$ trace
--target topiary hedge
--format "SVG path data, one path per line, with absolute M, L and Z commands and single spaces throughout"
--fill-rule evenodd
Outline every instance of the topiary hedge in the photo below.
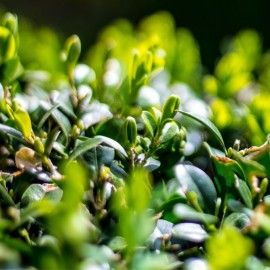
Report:
M 80 38 L 74 34 L 61 45 L 61 39 L 48 28 L 38 29 L 22 19 L 19 32 L 17 16 L 9 13 L 2 16 L 0 31 L 0 208 L 0 269 L 86 269 L 90 270 L 125 269 L 143 270 L 194 269 L 268 269 L 270 265 L 270 202 L 268 182 L 270 171 L 269 140 L 267 136 L 270 130 L 270 63 L 269 52 L 263 51 L 261 38 L 254 30 L 244 30 L 223 44 L 222 55 L 211 75 L 202 65 L 198 43 L 187 29 L 176 29 L 172 17 L 167 13 L 161 12 L 144 19 L 136 29 L 128 21 L 119 20 L 102 31 L 95 45 L 82 56 Z

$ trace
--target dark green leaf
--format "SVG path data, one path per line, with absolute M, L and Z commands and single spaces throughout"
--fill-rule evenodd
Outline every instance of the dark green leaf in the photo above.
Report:
M 229 216 L 225 218 L 224 223 L 225 226 L 228 225 L 236 226 L 237 228 L 242 229 L 243 229 L 250 224 L 250 220 L 248 216 L 244 213 L 240 213 L 236 212 L 229 215 Z
M 90 138 L 87 140 L 79 144 L 71 153 L 67 161 L 66 166 L 71 162 L 74 160 L 79 156 L 91 149 L 97 146 L 103 142 L 104 141 L 100 138 L 96 137 L 94 138 Z
M 245 204 L 248 208 L 252 209 L 253 205 L 252 200 L 252 195 L 250 190 L 248 186 L 244 180 L 238 179 L 236 187 L 238 190 Z
M 21 199 L 21 207 L 24 207 L 29 205 L 33 203 L 34 202 L 39 201 L 44 197 L 45 193 L 44 188 L 43 190 L 42 185 L 38 184 L 32 184 L 26 189 Z
M 1 124 L 0 125 L 0 132 L 5 133 L 3 134 L 7 134 L 13 137 L 14 137 L 19 140 L 25 142 L 23 135 L 21 132 L 11 127 Z
M 10 206 L 15 206 L 15 204 L 12 198 L 4 186 L 0 183 L 0 196 L 1 196 L 3 200 L 3 204 L 6 204 Z
M 57 126 L 56 128 L 52 130 L 49 134 L 47 138 L 44 146 L 45 152 L 46 155 L 49 156 L 53 147 L 53 146 L 57 139 L 60 133 L 59 129 Z
M 55 104 L 48 110 L 46 112 L 42 117 L 37 127 L 39 129 L 41 129 L 43 126 L 46 120 L 47 120 L 54 110 L 56 110 L 60 105 L 61 104 L 57 103 Z
M 101 140 L 102 143 L 104 143 L 113 148 L 120 153 L 125 157 L 129 157 L 128 156 L 124 148 L 116 141 L 108 137 L 102 136 L 103 135 L 99 135 L 94 137 L 94 138 Z
M 181 187 L 184 192 L 194 192 L 197 194 L 199 206 L 203 209 L 205 209 L 211 213 L 213 213 L 215 208 L 215 204 L 217 197 L 216 189 L 212 181 L 207 174 L 198 168 L 192 165 L 187 164 L 183 164 L 179 163 L 181 164 L 176 165 L 174 169 L 176 178 L 179 182 Z
M 69 119 L 60 111 L 56 108 L 57 109 L 52 110 L 51 114 L 53 118 L 59 126 L 63 132 L 65 136 L 65 137 L 67 141 L 69 134 L 70 136 L 71 130 L 71 125 Z M 42 101 L 41 104 L 43 108 L 47 111 L 49 111 L 53 106 L 52 107 L 49 103 Z
M 173 227 L 172 231 L 172 235 L 181 239 L 186 240 L 197 243 L 204 242 L 208 237 L 208 236 L 207 232 L 203 229 L 201 225 L 193 223 L 181 223 L 183 224 L 178 224 Z
M 195 120 L 204 125 L 215 137 L 222 147 L 222 148 L 226 155 L 227 153 L 227 151 L 221 134 L 216 126 L 208 119 L 202 116 L 195 114 L 186 112 L 179 110 L 178 112 L 182 113 L 182 114 Z

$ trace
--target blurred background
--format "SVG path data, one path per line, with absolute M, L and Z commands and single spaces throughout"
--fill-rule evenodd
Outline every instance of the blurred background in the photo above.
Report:
M 24 17 L 28 18 L 35 24 L 39 26 L 48 26 L 62 34 L 63 38 L 75 33 L 79 35 L 82 41 L 83 49 L 85 49 L 95 42 L 101 29 L 113 21 L 118 18 L 126 18 L 136 25 L 141 19 L 148 15 L 161 10 L 165 10 L 169 12 L 173 15 L 177 27 L 185 27 L 189 28 L 200 45 L 202 61 L 204 65 L 211 71 L 220 55 L 220 49 L 221 41 L 227 37 L 233 35 L 242 29 L 251 28 L 257 30 L 262 38 L 264 48 L 270 48 L 270 18 L 269 14 L 270 10 L 270 0 L 248 0 L 244 1 L 240 0 L 229 1 L 222 0 L 218 1 L 214 0 L 191 0 L 187 1 L 175 0 L 138 0 L 134 1 L 120 0 L 64 0 L 66 1 L 54 0 L 39 1 L 31 0 L 22 1 L 18 0 L 1 0 L 1 5 L 5 10 L 16 13 L 20 17 Z

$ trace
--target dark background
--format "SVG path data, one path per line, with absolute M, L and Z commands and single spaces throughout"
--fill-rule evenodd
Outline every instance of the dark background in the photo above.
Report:
M 216 60 L 220 53 L 220 43 L 224 37 L 235 34 L 238 31 L 245 28 L 252 28 L 257 30 L 262 36 L 265 48 L 270 48 L 270 1 L 268 0 L 204 0 L 189 0 L 185 1 L 177 0 L 138 0 L 134 1 L 124 0 L 44 0 L 40 1 L 34 0 L 1 0 L 1 4 L 9 11 L 14 12 L 19 16 L 29 17 L 36 25 L 45 25 L 53 28 L 67 36 L 75 33 L 79 35 L 85 48 L 95 41 L 100 30 L 112 21 L 120 17 L 126 18 L 136 24 L 141 19 L 147 15 L 160 10 L 167 10 L 174 16 L 177 27 L 186 27 L 190 29 L 200 44 L 202 59 L 205 66 L 212 69 Z

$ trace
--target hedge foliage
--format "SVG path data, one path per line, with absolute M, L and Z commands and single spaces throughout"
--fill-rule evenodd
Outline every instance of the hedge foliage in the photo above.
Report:
M 270 174 L 269 138 L 270 128 L 270 53 L 263 50 L 261 36 L 253 30 L 244 30 L 224 42 L 221 55 L 211 75 L 202 65 L 198 44 L 189 30 L 175 27 L 173 19 L 167 12 L 160 12 L 143 20 L 136 28 L 125 20 L 118 20 L 102 31 L 95 45 L 82 56 L 79 36 L 73 35 L 64 42 L 49 28 L 37 28 L 23 20 L 19 22 L 15 14 L 7 13 L 2 16 L 0 31 L 0 204 L 0 269 L 85 269 L 90 270 L 125 269 L 143 270 L 196 269 L 233 270 L 242 269 L 268 269 L 270 265 L 270 202 L 268 181 Z

